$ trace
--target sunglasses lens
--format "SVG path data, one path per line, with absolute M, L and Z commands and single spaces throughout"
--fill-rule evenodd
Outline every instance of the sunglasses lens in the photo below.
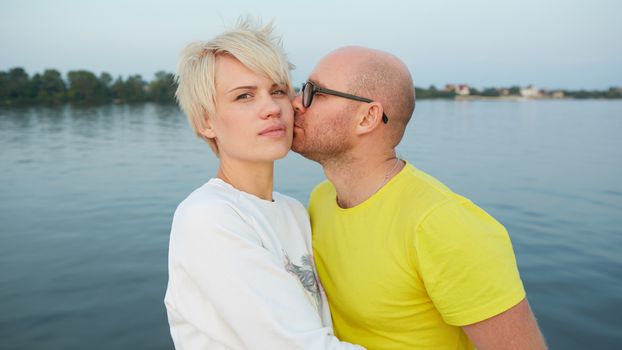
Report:
M 304 108 L 306 108 L 310 106 L 313 96 L 313 85 L 308 82 L 304 84 L 302 92 L 302 103 Z

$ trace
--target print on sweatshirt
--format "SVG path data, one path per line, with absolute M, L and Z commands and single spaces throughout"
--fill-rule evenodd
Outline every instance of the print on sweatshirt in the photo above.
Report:
M 297 265 L 292 262 L 286 252 L 283 251 L 285 258 L 285 269 L 292 274 L 297 277 L 307 292 L 313 296 L 317 310 L 321 312 L 322 304 L 322 300 L 316 274 L 315 274 L 312 255 L 310 254 L 303 255 L 301 258 L 301 265 Z

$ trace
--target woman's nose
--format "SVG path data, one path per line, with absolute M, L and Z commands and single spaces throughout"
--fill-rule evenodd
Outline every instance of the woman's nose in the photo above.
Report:
M 275 97 L 270 95 L 270 97 L 266 99 L 266 101 L 264 105 L 264 110 L 262 114 L 264 118 L 275 117 L 280 117 L 281 115 L 281 107 L 278 102 L 279 101 L 276 101 Z

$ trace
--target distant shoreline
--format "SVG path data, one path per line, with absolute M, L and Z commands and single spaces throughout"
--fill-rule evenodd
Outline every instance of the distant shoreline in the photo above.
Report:
M 515 101 L 521 101 L 544 100 L 577 100 L 577 98 L 569 97 L 551 97 L 547 96 L 535 97 L 513 96 L 515 95 L 505 96 L 481 96 L 475 95 L 461 96 L 459 95 L 454 97 L 454 101 L 462 101 L 485 100 L 492 100 Z M 603 98 L 591 98 L 594 99 L 605 99 Z
M 417 98 L 417 102 L 437 101 L 460 102 L 476 102 L 480 101 L 497 102 L 517 102 L 517 103 L 535 101 L 616 101 L 622 100 L 622 98 L 599 98 L 595 97 L 583 98 L 566 97 L 560 98 L 545 97 L 533 98 L 529 98 L 517 96 L 500 96 L 496 97 L 486 96 L 457 96 L 453 98 L 437 98 L 433 97 Z M 0 110 L 15 108 L 27 108 L 31 107 L 54 108 L 68 106 L 81 108 L 86 107 L 123 106 L 150 104 L 173 106 L 177 106 L 177 103 L 156 101 L 135 101 L 131 102 L 123 101 L 97 102 L 93 103 L 83 102 L 76 102 L 66 101 L 68 102 L 50 103 L 28 103 L 0 104 Z
M 6 71 L 0 71 L 0 106 L 61 105 L 67 103 L 79 105 L 127 104 L 149 102 L 176 104 L 175 93 L 177 86 L 174 74 L 163 71 L 157 72 L 151 81 L 146 81 L 139 75 L 131 75 L 124 79 L 121 75 L 115 79 L 108 73 L 102 73 L 98 76 L 87 70 L 69 71 L 65 77 L 56 69 L 47 69 L 42 73 L 37 73 L 31 76 L 22 67 L 16 67 Z M 443 99 L 461 101 L 479 100 L 508 101 L 582 99 L 622 99 L 622 87 L 611 87 L 606 90 L 566 90 L 560 89 L 552 90 L 538 89 L 533 86 L 490 87 L 482 89 L 478 89 L 467 84 L 448 84 L 441 90 L 432 85 L 427 88 L 415 86 L 417 100 L 436 99 Z

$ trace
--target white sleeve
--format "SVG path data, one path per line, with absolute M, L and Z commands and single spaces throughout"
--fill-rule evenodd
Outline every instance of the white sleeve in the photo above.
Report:
M 173 293 L 171 302 L 176 312 L 207 337 L 218 337 L 208 317 L 202 317 L 205 313 L 214 312 L 231 328 L 247 349 L 363 349 L 359 346 L 339 341 L 332 333 L 332 329 L 323 326 L 320 317 L 305 295 L 296 278 L 287 272 L 279 259 L 263 247 L 256 233 L 233 209 L 223 203 L 217 208 L 210 208 L 211 212 L 190 208 L 178 209 L 173 220 L 169 258 L 171 269 L 180 269 L 170 273 L 183 275 L 182 284 L 174 287 L 179 292 L 182 288 L 184 293 Z M 174 344 L 189 344 L 194 342 L 177 339 Z M 217 339 L 224 344 L 232 343 L 226 339 Z M 172 283 L 177 282 L 171 277 Z

